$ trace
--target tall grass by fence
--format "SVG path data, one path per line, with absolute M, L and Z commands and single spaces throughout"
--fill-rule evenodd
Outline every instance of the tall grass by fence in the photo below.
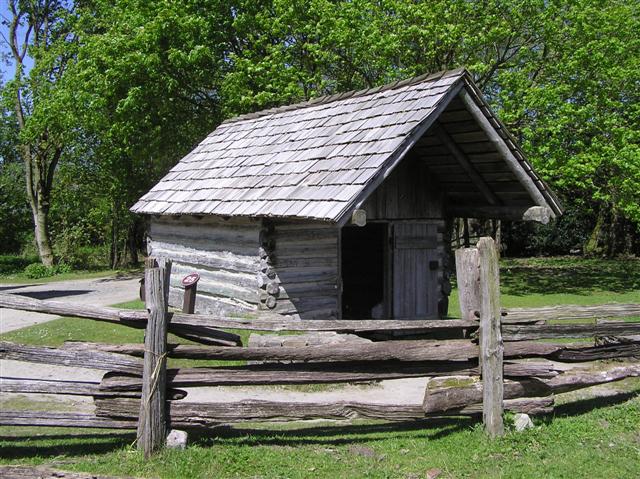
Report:
M 16 295 L 0 294 L 0 307 L 80 317 L 146 329 L 145 344 L 66 343 L 62 348 L 33 347 L 4 342 L 0 343 L 0 358 L 106 370 L 101 382 L 39 380 L 20 378 L 0 378 L 0 392 L 59 394 L 93 396 L 96 414 L 19 411 L 0 411 L 0 424 L 138 429 L 138 446 L 148 455 L 163 445 L 168 428 L 203 428 L 238 422 L 368 418 L 395 421 L 435 416 L 482 415 L 489 435 L 501 435 L 503 410 L 539 414 L 552 412 L 555 394 L 640 375 L 639 363 L 627 363 L 602 370 L 581 367 L 571 368 L 570 364 L 603 359 L 640 357 L 640 323 L 602 320 L 606 318 L 640 315 L 640 305 L 619 305 L 500 310 L 497 259 L 493 242 L 484 238 L 476 247 L 457 252 L 458 277 L 463 320 L 332 320 L 296 321 L 272 315 L 253 319 L 225 318 L 168 312 L 167 293 L 171 262 L 151 259 L 146 268 L 146 311 L 133 311 L 52 301 L 42 301 Z M 422 404 L 379 404 L 354 401 L 311 403 L 255 400 L 201 403 L 192 403 L 183 388 L 228 385 L 232 386 L 289 384 L 345 383 L 430 376 Z M 242 346 L 239 336 L 224 329 L 242 329 L 255 331 L 332 332 L 376 339 L 304 346 Z M 238 366 L 166 368 L 166 358 L 263 362 Z M 598 338 L 595 344 L 540 343 L 539 339 Z M 201 344 L 167 344 L 167 331 Z M 566 320 L 598 318 L 590 323 L 573 323 Z

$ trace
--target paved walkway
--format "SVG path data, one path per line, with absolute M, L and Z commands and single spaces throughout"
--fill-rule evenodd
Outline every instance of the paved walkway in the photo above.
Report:
M 102 306 L 106 306 L 138 299 L 139 278 L 129 275 L 125 276 L 64 281 L 39 284 L 0 284 L 0 292 L 23 295 L 38 299 L 66 300 L 73 302 Z M 58 316 L 39 313 L 0 309 L 0 334 L 56 319 Z

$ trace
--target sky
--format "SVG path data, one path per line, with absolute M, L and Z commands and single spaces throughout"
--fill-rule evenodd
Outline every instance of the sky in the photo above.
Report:
M 6 24 L 10 20 L 12 15 L 9 9 L 8 0 L 0 0 L 0 53 L 3 61 L 0 62 L 0 77 L 2 84 L 11 79 L 12 79 L 15 71 L 13 64 L 7 64 L 4 60 L 5 54 L 9 54 L 10 50 L 8 45 L 5 40 L 8 39 L 9 29 L 8 25 Z M 27 72 L 30 69 L 33 63 L 31 59 L 27 58 L 25 63 Z

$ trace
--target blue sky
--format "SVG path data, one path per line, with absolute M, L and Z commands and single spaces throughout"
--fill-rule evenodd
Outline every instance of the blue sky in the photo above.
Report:
M 3 22 L 0 25 L 0 53 L 2 56 L 9 53 L 9 47 L 4 39 L 8 39 L 9 30 L 8 26 L 4 24 L 4 22 L 10 20 L 12 15 L 9 9 L 8 0 L 0 0 L 0 22 Z M 3 83 L 12 78 L 14 74 L 14 69 L 13 64 L 7 64 L 4 60 L 0 64 L 0 77 Z M 27 58 L 26 63 L 27 70 L 31 67 L 32 63 L 31 59 Z

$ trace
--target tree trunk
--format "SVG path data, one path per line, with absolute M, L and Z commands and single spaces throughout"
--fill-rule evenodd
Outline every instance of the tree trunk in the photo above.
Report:
M 127 244 L 129 252 L 129 261 L 132 266 L 136 266 L 139 262 L 138 253 L 138 224 L 138 220 L 134 219 L 131 223 L 128 231 L 128 235 Z
M 48 226 L 48 205 L 45 205 L 49 199 L 47 194 L 47 198 L 38 197 L 32 199 L 30 198 L 32 213 L 34 224 L 34 231 L 36 243 L 41 261 L 45 266 L 49 267 L 53 266 L 54 259 Z

